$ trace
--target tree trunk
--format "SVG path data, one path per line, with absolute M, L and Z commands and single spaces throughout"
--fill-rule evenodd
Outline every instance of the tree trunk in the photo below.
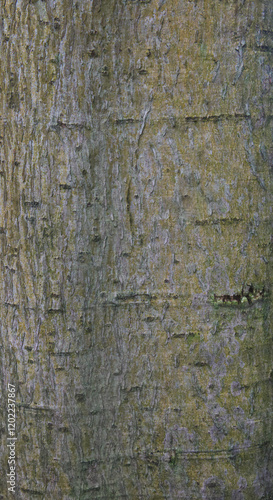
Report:
M 1 2 L 1 167 L 0 176 L 1 304 L 2 440 L 0 498 L 15 498 L 7 486 L 7 386 L 13 383 L 16 394 L 16 499 L 104 499 L 269 500 L 273 496 L 272 417 L 272 261 L 272 149 L 273 9 L 272 0 L 138 0 L 16 0 Z

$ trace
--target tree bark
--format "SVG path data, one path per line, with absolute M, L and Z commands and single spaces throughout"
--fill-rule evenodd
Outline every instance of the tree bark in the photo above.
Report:
M 271 0 L 138 0 L 37 0 L 6 0 L 1 3 L 1 167 L 0 174 L 1 308 L 2 438 L 0 498 L 13 497 L 7 490 L 7 383 L 16 385 L 16 499 L 118 499 L 269 500 L 273 496 L 272 437 L 272 240 L 272 149 L 273 7 Z

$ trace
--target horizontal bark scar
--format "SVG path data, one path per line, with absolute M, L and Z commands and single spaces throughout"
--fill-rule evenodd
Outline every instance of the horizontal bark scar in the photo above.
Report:
M 247 302 L 250 306 L 254 302 L 265 296 L 266 292 L 265 287 L 261 289 L 255 288 L 252 284 L 245 287 L 243 285 L 241 292 L 232 295 L 228 294 L 218 295 L 214 294 L 214 302 L 220 304 L 239 304 Z

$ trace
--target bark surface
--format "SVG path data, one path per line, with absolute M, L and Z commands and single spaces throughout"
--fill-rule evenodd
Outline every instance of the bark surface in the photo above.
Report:
M 17 486 L 16 499 L 127 499 L 244 500 L 273 499 L 272 417 L 272 241 L 272 184 L 273 162 L 272 134 L 273 20 L 271 0 L 80 0 L 5 0 L 1 2 L 1 96 L 0 233 L 1 255 L 1 459 L 0 498 L 7 499 L 7 383 L 16 385 L 16 454 Z

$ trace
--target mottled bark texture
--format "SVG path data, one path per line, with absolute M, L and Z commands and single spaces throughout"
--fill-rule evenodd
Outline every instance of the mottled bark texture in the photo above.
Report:
M 272 443 L 272 304 L 270 286 L 272 275 L 272 129 L 273 31 L 272 0 L 31 0 L 1 0 L 1 169 L 0 173 L 1 309 L 1 335 L 2 435 L 0 497 L 6 499 L 7 444 L 6 405 L 7 382 L 15 383 L 17 398 L 17 499 L 120 499 L 253 500 L 273 498 Z

